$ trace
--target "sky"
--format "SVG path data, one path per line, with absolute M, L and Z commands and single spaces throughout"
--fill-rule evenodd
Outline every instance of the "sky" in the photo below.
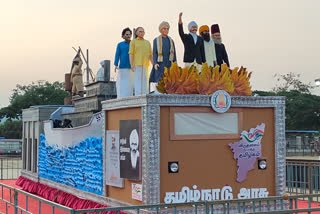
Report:
M 251 84 L 253 90 L 271 90 L 275 85 L 275 74 L 284 74 L 293 72 L 301 75 L 301 81 L 313 84 L 314 80 L 320 77 L 320 0 L 270 0 L 266 1 L 248 0 L 226 0 L 220 1 L 210 0 L 168 0 L 154 1 L 150 0 L 130 1 L 90 0 L 13 0 L 9 1 L 1 0 L 0 17 L 0 108 L 9 105 L 9 97 L 17 84 L 26 85 L 38 80 L 57 81 L 64 81 L 64 74 L 70 72 L 71 62 L 76 52 L 71 48 L 80 46 L 84 50 L 89 49 L 89 64 L 95 75 L 100 66 L 99 61 L 104 60 L 111 60 L 111 71 L 114 78 L 113 66 L 114 56 L 117 43 L 122 41 L 121 34 L 122 29 L 126 27 L 134 28 L 140 26 L 144 27 L 146 33 L 144 38 L 151 41 L 159 35 L 158 26 L 163 21 L 168 21 L 171 26 L 169 34 L 175 42 L 177 51 L 178 64 L 183 67 L 183 45 L 178 35 L 178 18 L 179 12 L 183 12 L 184 28 L 187 32 L 187 24 L 194 19 L 200 26 L 205 24 L 210 26 L 215 23 L 219 24 L 223 41 L 227 50 L 231 67 L 238 67 L 243 66 L 252 71 Z M 320 87 L 314 89 L 313 93 L 320 95 Z

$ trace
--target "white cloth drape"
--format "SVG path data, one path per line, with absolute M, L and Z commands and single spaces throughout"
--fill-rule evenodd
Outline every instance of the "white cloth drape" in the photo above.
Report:
M 130 96 L 133 96 L 133 79 L 134 75 L 131 69 L 119 69 L 119 73 L 118 71 L 116 86 L 117 90 L 117 98 L 122 98 Z
M 143 66 L 135 66 L 134 73 L 134 86 L 135 96 L 145 95 L 145 94 L 149 93 L 149 85 L 148 83 L 149 81 L 147 68 Z
M 209 66 L 214 67 L 214 65 L 213 61 L 216 61 L 216 57 L 215 46 L 214 42 L 211 40 L 208 42 L 204 41 L 204 47 L 205 51 L 206 61 L 208 65 Z

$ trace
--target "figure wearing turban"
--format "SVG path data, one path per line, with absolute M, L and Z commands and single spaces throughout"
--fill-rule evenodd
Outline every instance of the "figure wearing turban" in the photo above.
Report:
M 175 46 L 174 42 L 171 37 L 168 36 L 170 26 L 168 22 L 163 21 L 159 26 L 160 35 L 153 40 L 153 59 L 154 65 L 151 72 L 150 77 L 150 82 L 158 83 L 162 77 L 164 70 L 165 67 L 170 68 L 172 63 L 176 61 L 176 53 Z M 156 86 L 155 88 L 155 93 L 157 93 Z
M 210 34 L 209 27 L 206 25 L 204 25 L 199 28 L 199 35 L 203 38 L 204 42 L 204 47 L 206 59 L 208 66 L 214 67 L 217 65 L 216 58 L 215 45 L 213 41 L 213 40 L 210 39 Z
M 117 77 L 116 85 L 117 93 L 117 98 L 121 98 L 131 96 L 133 96 L 133 71 L 132 73 L 129 57 L 129 49 L 132 35 L 132 31 L 128 28 L 124 28 L 122 32 L 122 38 L 125 40 L 119 43 L 118 43 L 116 51 L 114 64 L 115 66 L 115 71 L 116 73 L 119 68 L 119 71 Z M 120 60 L 120 64 L 119 66 L 119 62 Z
M 219 26 L 218 24 L 213 24 L 211 27 L 211 35 L 213 40 L 215 44 L 215 48 L 217 60 L 217 64 L 220 66 L 225 63 L 230 67 L 228 56 L 227 52 L 223 43 L 222 42 Z
M 83 63 L 79 54 L 77 54 L 73 61 L 73 63 L 71 73 L 72 91 L 72 95 L 79 95 L 82 97 L 84 93 L 84 86 L 83 82 L 82 71 L 81 67 Z
M 192 21 L 188 25 L 189 34 L 185 34 L 183 30 L 182 17 L 182 13 L 180 13 L 179 16 L 179 34 L 184 45 L 184 57 L 183 61 L 184 61 L 186 66 L 189 66 L 195 63 L 201 66 L 202 63 L 206 62 L 206 60 L 204 48 L 204 43 L 202 38 L 197 35 L 198 26 L 197 26 L 196 22 Z

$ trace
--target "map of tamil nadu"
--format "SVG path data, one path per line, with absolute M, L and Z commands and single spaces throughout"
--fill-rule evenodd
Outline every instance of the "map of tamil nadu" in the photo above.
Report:
M 260 126 L 258 124 L 256 128 L 251 128 L 249 132 L 249 133 L 246 131 L 242 131 L 239 142 L 231 143 L 229 145 L 232 150 L 234 154 L 234 159 L 237 160 L 238 171 L 237 172 L 237 181 L 240 182 L 244 181 L 246 178 L 248 171 L 254 169 L 254 165 L 256 162 L 257 158 L 261 157 L 262 154 L 261 149 L 261 141 L 264 134 L 265 125 L 263 122 Z

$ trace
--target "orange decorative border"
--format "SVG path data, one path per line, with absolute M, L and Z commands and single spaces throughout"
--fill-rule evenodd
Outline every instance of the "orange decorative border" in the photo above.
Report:
M 206 107 L 170 107 L 170 140 L 197 140 L 197 139 L 201 140 L 216 139 L 240 139 L 240 133 L 243 129 L 243 113 L 241 109 L 242 108 L 231 108 L 225 113 L 238 113 L 238 133 L 236 134 L 210 134 L 188 135 L 175 135 L 175 131 L 174 129 L 175 125 L 174 116 L 175 113 L 214 113 L 219 114 L 221 113 L 216 113 L 213 109 Z

